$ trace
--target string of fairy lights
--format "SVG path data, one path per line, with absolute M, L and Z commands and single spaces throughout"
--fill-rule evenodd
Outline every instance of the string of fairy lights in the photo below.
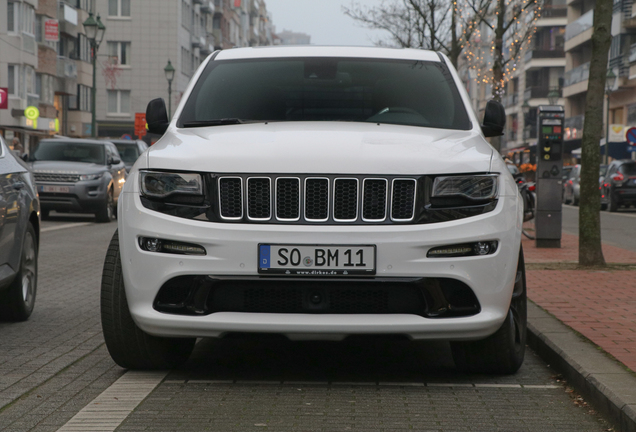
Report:
M 499 10 L 499 2 L 491 1 L 485 8 L 474 10 L 468 7 L 461 8 L 458 1 L 454 0 L 453 5 L 456 15 L 461 18 L 459 25 L 461 32 L 461 48 L 469 69 L 474 71 L 476 82 L 487 85 L 492 85 L 492 96 L 504 97 L 506 84 L 517 74 L 518 59 L 525 53 L 525 49 L 529 46 L 536 31 L 536 21 L 541 17 L 542 9 L 541 4 L 535 0 L 506 0 L 503 11 Z M 482 26 L 481 20 L 473 17 L 478 16 L 496 21 L 500 12 L 509 18 L 505 21 L 506 25 L 513 21 L 504 36 L 501 46 L 501 53 L 496 52 L 497 44 L 493 28 L 497 27 L 491 23 Z M 494 71 L 497 60 L 501 69 L 501 78 L 497 80 Z M 495 9 L 490 8 L 495 3 Z

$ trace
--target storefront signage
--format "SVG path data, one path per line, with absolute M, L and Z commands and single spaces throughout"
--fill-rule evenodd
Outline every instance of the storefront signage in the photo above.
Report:
M 147 131 L 146 128 L 146 120 L 145 113 L 136 113 L 135 116 L 135 124 L 134 128 L 135 132 L 134 132 L 138 139 L 140 139 L 144 136 L 145 136 Z
M 0 109 L 8 109 L 8 88 L 0 88 Z

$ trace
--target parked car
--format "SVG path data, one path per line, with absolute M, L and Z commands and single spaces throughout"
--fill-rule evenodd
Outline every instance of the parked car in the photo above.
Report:
M 33 177 L 25 163 L 14 154 L 0 136 L 0 321 L 24 321 L 33 313 L 37 291 L 38 254 L 40 231 L 39 202 Z
M 114 144 L 110 142 L 91 140 L 63 138 L 65 139 L 46 139 L 41 141 L 29 159 L 34 173 L 42 207 L 42 216 L 46 218 L 51 210 L 65 212 L 94 213 L 98 222 L 109 222 L 115 218 L 117 204 L 126 179 L 125 167 Z
M 564 182 L 563 187 L 563 203 L 578 206 L 580 199 L 580 184 L 581 166 L 582 165 L 578 164 L 573 166 Z
M 133 369 L 172 368 L 188 359 L 197 337 L 221 337 L 230 333 L 280 333 L 294 340 L 317 339 L 338 340 L 354 334 L 402 334 L 411 338 L 449 340 L 457 368 L 473 372 L 514 373 L 523 364 L 527 316 L 525 274 L 521 242 L 523 205 L 515 182 L 502 159 L 484 137 L 502 135 L 506 116 L 502 104 L 489 100 L 482 124 L 477 120 L 464 86 L 447 57 L 432 51 L 362 47 L 261 47 L 218 51 L 207 59 L 195 74 L 170 123 L 163 99 L 150 101 L 146 114 L 150 132 L 166 134 L 139 159 L 129 174 L 119 212 L 118 230 L 109 245 L 102 279 L 101 306 L 103 332 L 109 352 L 118 365 Z
M 607 174 L 601 185 L 601 207 L 604 211 L 606 209 L 612 212 L 617 211 L 620 206 L 636 205 L 636 161 L 630 160 L 617 160 L 612 162 L 608 165 Z
M 119 139 L 117 140 L 110 139 L 109 141 L 113 143 L 116 146 L 121 158 L 125 165 L 126 171 L 128 173 L 138 158 L 148 147 L 144 141 L 140 140 L 123 140 Z

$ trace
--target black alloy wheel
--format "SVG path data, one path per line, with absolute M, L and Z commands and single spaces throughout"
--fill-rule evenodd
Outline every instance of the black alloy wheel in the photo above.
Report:
M 108 192 L 106 201 L 103 203 L 101 208 L 97 211 L 95 215 L 96 217 L 96 221 L 100 223 L 107 223 L 113 221 L 115 218 L 115 205 L 112 187 Z

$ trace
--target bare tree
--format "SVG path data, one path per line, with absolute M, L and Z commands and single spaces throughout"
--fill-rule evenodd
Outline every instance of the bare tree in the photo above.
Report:
M 388 45 L 413 48 L 427 49 L 442 52 L 448 56 L 454 66 L 457 67 L 458 59 L 464 47 L 473 34 L 478 18 L 470 9 L 461 7 L 464 0 L 451 1 L 447 0 L 385 0 L 380 6 L 372 7 L 362 6 L 358 3 L 354 3 L 349 7 L 343 7 L 343 12 L 367 28 L 383 30 L 388 32 L 390 36 L 388 40 L 381 39 L 374 42 L 378 45 L 384 46 Z M 475 2 L 480 8 L 490 0 L 470 0 Z
M 585 119 L 582 142 L 581 183 L 579 217 L 579 265 L 584 266 L 606 266 L 601 245 L 600 216 L 600 192 L 598 186 L 598 177 L 600 162 L 600 139 L 602 134 L 603 120 L 603 99 L 605 82 L 607 71 L 608 54 L 611 42 L 611 29 L 613 0 L 597 0 L 594 10 L 594 16 L 592 40 L 592 51 L 586 100 Z

